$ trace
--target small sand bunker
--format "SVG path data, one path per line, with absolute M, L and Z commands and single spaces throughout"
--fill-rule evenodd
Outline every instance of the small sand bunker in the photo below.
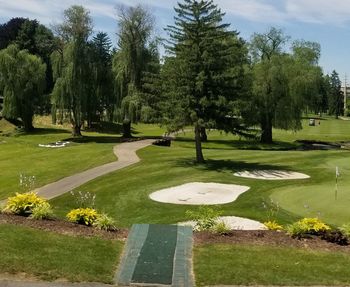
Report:
M 37 145 L 40 147 L 51 148 L 61 148 L 65 147 L 69 144 L 71 143 L 67 141 L 56 141 L 58 142 L 47 144 L 41 144 Z
M 234 185 L 230 184 L 208 183 L 193 182 L 157 191 L 151 194 L 150 193 L 150 198 L 155 201 L 165 203 L 179 204 L 186 205 L 207 205 L 224 204 L 232 202 L 236 200 L 239 195 L 250 189 L 246 186 Z
M 246 218 L 231 216 L 222 216 L 224 217 L 219 217 L 218 222 L 224 222 L 227 227 L 231 230 L 265 230 L 267 229 L 264 224 L 261 223 L 257 221 L 251 220 Z M 195 221 L 186 221 L 188 222 L 179 223 L 179 225 L 185 225 L 195 227 L 196 223 Z
M 246 171 L 238 172 L 234 173 L 234 175 L 240 177 L 256 179 L 271 180 L 281 180 L 300 179 L 306 179 L 311 177 L 307 175 L 302 173 L 288 171 L 276 170 L 254 170 L 252 171 Z

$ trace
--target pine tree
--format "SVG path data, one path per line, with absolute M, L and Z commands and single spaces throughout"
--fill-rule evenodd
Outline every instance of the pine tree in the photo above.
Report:
M 329 108 L 329 115 L 334 115 L 336 119 L 337 118 L 344 113 L 344 97 L 343 93 L 341 89 L 341 81 L 340 81 L 338 73 L 334 70 L 330 76 L 329 77 L 329 92 L 328 96 Z
M 243 50 L 243 43 L 237 36 L 236 32 L 228 30 L 229 25 L 222 22 L 224 14 L 211 0 L 203 1 L 185 0 L 174 9 L 177 14 L 174 25 L 167 28 L 170 38 L 168 46 L 169 55 L 162 72 L 164 80 L 164 90 L 166 97 L 164 116 L 169 128 L 176 129 L 188 124 L 194 125 L 196 149 L 196 162 L 203 162 L 201 131 L 206 127 L 221 128 L 223 123 L 229 118 L 234 119 L 232 102 L 238 97 L 241 88 L 240 84 L 245 57 Z

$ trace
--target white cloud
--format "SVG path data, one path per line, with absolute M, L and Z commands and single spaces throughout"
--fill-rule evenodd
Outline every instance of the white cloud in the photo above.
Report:
M 344 25 L 350 21 L 350 0 L 216 0 L 215 2 L 229 16 L 239 17 L 251 21 L 264 23 L 279 24 L 289 21 L 294 21 L 323 24 Z M 177 0 L 58 0 L 0 0 L 0 18 L 9 18 L 17 16 L 36 18 L 45 24 L 60 21 L 63 10 L 74 4 L 82 5 L 91 11 L 91 15 L 94 17 L 116 18 L 116 12 L 115 8 L 117 4 L 131 5 L 142 4 L 154 11 L 154 8 L 163 9 L 168 9 L 170 13 L 173 13 L 173 7 L 176 6 Z M 172 20 L 170 19 L 157 19 L 161 22 Z
M 287 18 L 287 16 L 284 12 L 280 11 L 277 7 L 268 2 L 264 0 L 217 0 L 216 2 L 222 10 L 222 11 L 227 13 L 229 15 L 237 16 L 253 21 L 257 22 L 278 23 L 284 22 Z
M 328 24 L 343 25 L 350 20 L 350 1 L 342 0 L 286 0 L 286 10 L 288 14 L 289 18 L 297 20 L 303 22 L 307 22 L 323 24 Z

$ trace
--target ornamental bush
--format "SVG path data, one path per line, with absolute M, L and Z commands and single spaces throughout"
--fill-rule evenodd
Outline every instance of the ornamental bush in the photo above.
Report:
M 53 217 L 53 212 L 49 203 L 45 202 L 44 203 L 33 208 L 32 213 L 29 217 L 37 220 L 49 219 Z
M 302 238 L 302 237 L 306 237 L 310 235 L 320 235 L 325 232 L 331 230 L 331 228 L 320 220 L 321 219 L 315 218 L 304 218 L 292 224 L 287 227 L 287 233 L 293 237 Z
M 39 197 L 36 193 L 32 192 L 28 192 L 26 193 L 16 193 L 16 195 L 8 198 L 7 203 L 4 209 L 5 212 L 9 212 L 10 213 L 24 216 L 28 216 L 33 213 L 33 209 L 43 205 L 48 205 L 49 207 L 49 203 L 43 198 Z
M 204 206 L 200 206 L 198 210 L 199 211 L 189 211 L 191 210 L 186 211 L 186 215 L 192 220 L 196 222 L 194 229 L 196 231 L 200 231 L 211 230 L 214 228 L 218 221 L 220 214 L 221 213 L 211 208 Z
M 66 216 L 69 221 L 72 222 L 80 224 L 89 226 L 93 225 L 98 217 L 98 214 L 96 210 L 91 208 L 77 208 L 79 209 L 74 209 L 69 212 Z
M 108 231 L 112 231 L 117 230 L 114 219 L 105 214 L 99 214 L 93 224 L 93 226 L 99 229 Z
M 264 222 L 264 224 L 267 228 L 268 230 L 279 231 L 283 230 L 283 226 L 278 224 L 275 220 L 271 221 Z

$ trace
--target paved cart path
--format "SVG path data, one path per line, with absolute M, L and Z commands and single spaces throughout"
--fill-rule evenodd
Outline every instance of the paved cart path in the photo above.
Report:
M 151 145 L 154 140 L 142 140 L 140 141 L 122 143 L 114 146 L 113 151 L 116 156 L 117 156 L 118 160 L 114 162 L 109 163 L 84 171 L 62 179 L 58 181 L 48 184 L 42 187 L 35 190 L 39 196 L 43 197 L 47 199 L 51 199 L 57 197 L 78 187 L 94 179 L 101 176 L 118 170 L 134 164 L 140 161 L 140 159 L 135 152 L 150 145 Z

